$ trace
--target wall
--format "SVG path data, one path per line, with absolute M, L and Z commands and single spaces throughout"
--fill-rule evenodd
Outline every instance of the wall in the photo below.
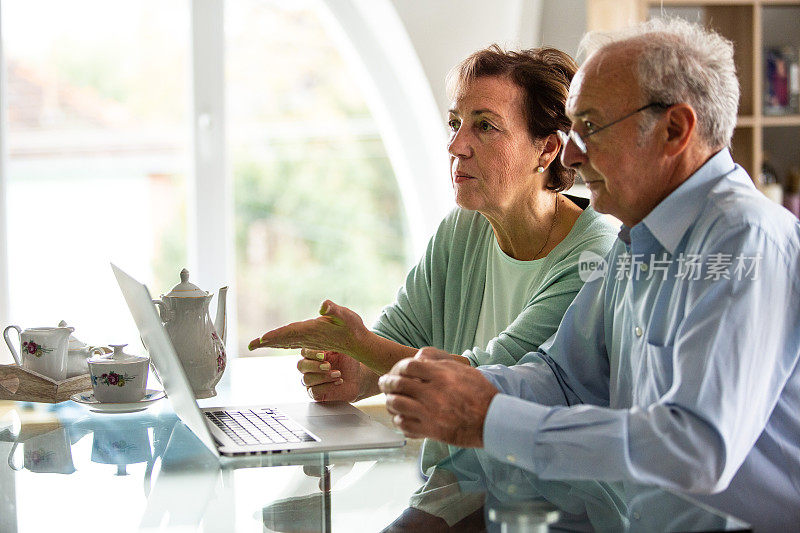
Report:
M 391 0 L 403 23 L 417 53 L 439 109 L 444 118 L 449 104 L 445 91 L 445 78 L 447 73 L 455 64 L 474 51 L 494 43 L 510 48 L 527 48 L 544 44 L 556 47 L 573 54 L 586 27 L 586 0 L 496 0 L 489 2 L 482 0 L 431 0 L 423 3 L 416 0 Z

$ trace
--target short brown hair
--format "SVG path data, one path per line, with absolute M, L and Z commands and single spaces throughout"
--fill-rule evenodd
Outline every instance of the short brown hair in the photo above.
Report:
M 570 83 L 577 69 L 577 65 L 569 55 L 557 49 L 546 47 L 517 51 L 506 51 L 494 44 L 485 49 L 475 52 L 461 62 L 449 73 L 447 82 L 448 92 L 451 96 L 478 77 L 507 77 L 524 91 L 523 110 L 531 140 L 540 139 L 561 130 L 568 131 L 572 123 L 565 115 L 565 106 Z M 575 171 L 562 165 L 557 156 L 550 165 L 550 181 L 546 188 L 556 191 L 568 190 L 574 183 Z

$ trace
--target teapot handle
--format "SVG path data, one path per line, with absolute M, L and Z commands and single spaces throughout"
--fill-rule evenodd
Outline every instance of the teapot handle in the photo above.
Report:
M 21 337 L 22 330 L 19 326 L 15 325 L 10 325 L 4 329 L 3 333 L 3 337 L 10 350 L 13 357 L 17 365 L 21 366 L 22 364 L 20 357 L 10 340 L 8 336 L 8 331 L 13 328 L 17 331 L 19 336 Z
M 159 309 L 159 316 L 162 322 L 166 322 L 168 319 L 168 310 L 165 304 L 162 300 L 155 299 L 151 302 Z

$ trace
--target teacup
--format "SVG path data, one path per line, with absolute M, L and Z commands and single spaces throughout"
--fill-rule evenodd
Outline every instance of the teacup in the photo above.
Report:
M 45 327 L 31 328 L 23 330 L 18 325 L 11 325 L 4 329 L 3 336 L 16 363 L 24 368 L 38 373 L 57 381 L 66 380 L 67 372 L 67 363 L 68 341 L 70 335 L 75 329 L 71 327 Z M 10 329 L 15 329 L 19 335 L 20 355 L 16 350 L 8 335 Z
M 88 360 L 88 365 L 95 399 L 102 403 L 127 403 L 141 401 L 144 397 L 148 371 L 149 358 L 124 353 L 123 349 L 126 345 L 110 345 L 114 352 L 110 354 L 93 357 Z

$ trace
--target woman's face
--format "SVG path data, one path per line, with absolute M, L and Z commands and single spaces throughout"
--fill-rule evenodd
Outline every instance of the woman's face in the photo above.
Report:
M 522 203 L 535 191 L 543 188 L 546 175 L 536 173 L 544 143 L 540 141 L 536 143 L 530 138 L 523 113 L 523 91 L 509 79 L 502 77 L 481 77 L 462 87 L 451 105 L 448 122 L 451 132 L 448 150 L 450 154 L 451 176 L 457 204 L 463 208 L 478 211 L 486 215 L 504 215 Z

